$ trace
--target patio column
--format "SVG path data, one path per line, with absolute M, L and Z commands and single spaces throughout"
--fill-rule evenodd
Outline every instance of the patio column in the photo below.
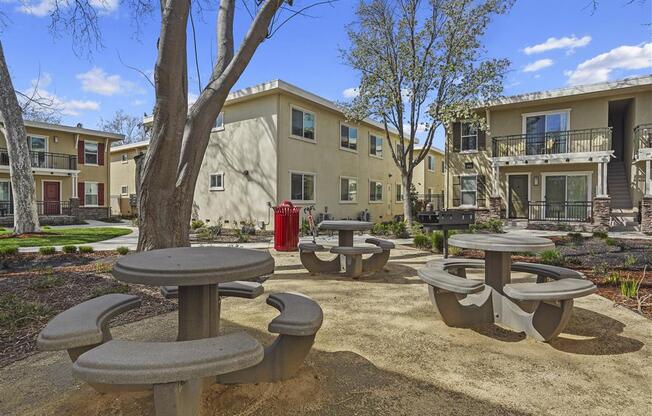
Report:
M 604 195 L 603 188 L 603 174 L 602 176 L 603 170 L 603 165 L 600 161 L 598 164 L 598 171 L 597 192 L 597 196 L 602 196 Z
M 646 167 L 645 171 L 646 179 L 645 184 L 646 182 L 645 195 L 648 197 L 652 197 L 652 161 L 647 159 L 646 163 Z
M 77 174 L 73 174 L 71 178 L 72 179 L 71 182 L 72 186 L 71 195 L 72 198 L 78 198 L 78 194 L 77 196 L 78 190 L 78 185 L 77 187 L 78 181 L 78 176 Z
M 608 184 L 607 178 L 608 166 L 608 161 L 604 162 L 603 165 L 604 170 L 603 177 L 603 195 L 608 196 L 608 188 L 607 184 Z
M 492 185 L 493 187 L 492 192 L 492 196 L 494 197 L 498 197 L 500 196 L 499 187 L 499 166 L 497 163 L 493 163 L 495 164 L 492 164 L 493 169 L 492 170 Z

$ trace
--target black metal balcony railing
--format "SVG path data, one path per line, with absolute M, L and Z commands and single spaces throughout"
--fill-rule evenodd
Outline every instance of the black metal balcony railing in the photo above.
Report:
M 530 201 L 528 204 L 528 221 L 535 221 L 571 222 L 591 222 L 592 201 L 575 201 L 557 202 L 535 201 Z
M 498 136 L 492 139 L 493 157 L 505 157 L 539 155 L 546 155 L 606 151 L 611 150 L 612 128 L 599 128 L 553 132 L 537 134 L 526 134 L 503 136 Z
M 57 153 L 30 151 L 30 158 L 32 168 L 57 169 L 68 170 L 77 170 L 77 156 L 73 155 Z M 0 149 L 0 165 L 7 166 L 9 165 L 9 158 L 7 149 Z
M 634 154 L 637 154 L 639 149 L 652 148 L 652 123 L 647 123 L 639 125 L 634 128 Z
M 56 215 L 70 215 L 70 201 L 37 201 L 37 211 L 39 216 Z M 9 201 L 0 201 L 0 217 L 4 217 L 13 215 L 13 203 Z

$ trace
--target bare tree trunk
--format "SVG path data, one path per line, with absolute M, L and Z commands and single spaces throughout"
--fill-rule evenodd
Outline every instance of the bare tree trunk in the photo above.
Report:
M 404 215 L 404 219 L 407 223 L 410 228 L 413 224 L 413 219 L 411 207 L 411 196 L 412 174 L 411 170 L 409 174 L 402 172 L 402 177 L 403 195 L 404 193 L 403 201 Z
M 2 44 L 0 40 L 0 118 L 4 125 L 2 131 L 5 137 L 8 152 L 11 183 L 13 193 L 14 217 L 14 233 L 19 234 L 39 232 L 39 225 L 34 178 L 32 172 L 26 132 L 21 111 L 5 59 Z

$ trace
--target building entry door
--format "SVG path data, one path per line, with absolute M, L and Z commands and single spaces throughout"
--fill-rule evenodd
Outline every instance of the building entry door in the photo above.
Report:
M 529 184 L 528 175 L 509 175 L 508 188 L 509 218 L 527 218 L 528 214 L 527 212 L 528 202 L 528 186 Z
M 43 185 L 44 197 L 43 199 L 44 201 L 43 211 L 44 215 L 60 215 L 60 182 L 44 181 Z

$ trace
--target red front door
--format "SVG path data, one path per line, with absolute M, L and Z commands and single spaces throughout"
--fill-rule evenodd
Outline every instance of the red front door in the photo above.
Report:
M 60 215 L 60 183 L 56 182 L 44 181 L 44 200 L 43 215 Z

